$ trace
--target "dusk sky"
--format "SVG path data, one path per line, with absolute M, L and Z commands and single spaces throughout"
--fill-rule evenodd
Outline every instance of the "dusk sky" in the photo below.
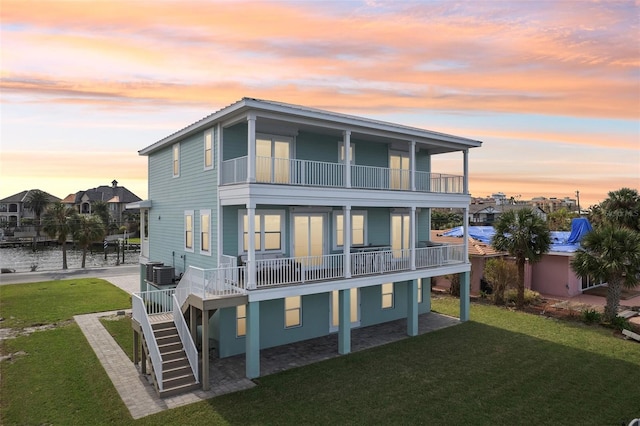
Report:
M 274 100 L 373 118 L 481 140 L 484 146 L 470 150 L 470 191 L 474 197 L 499 192 L 528 199 L 537 196 L 572 197 L 578 189 L 583 208 L 603 200 L 612 189 L 640 187 L 640 1 L 433 1 L 417 2 L 341 1 L 218 2 L 208 1 L 0 1 L 1 26 L 1 120 L 0 199 L 26 189 L 42 189 L 61 198 L 76 191 L 109 184 L 114 179 L 144 199 L 147 195 L 146 157 L 139 157 L 137 151 L 213 112 L 244 97 Z M 434 172 L 461 174 L 461 155 L 434 160 Z

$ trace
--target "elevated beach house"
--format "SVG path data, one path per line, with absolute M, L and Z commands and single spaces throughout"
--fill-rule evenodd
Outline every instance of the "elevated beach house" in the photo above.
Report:
M 152 364 L 151 375 L 161 395 L 197 386 L 208 389 L 209 351 L 220 357 L 245 354 L 247 378 L 259 377 L 261 349 L 335 333 L 340 354 L 350 353 L 350 329 L 406 318 L 408 335 L 417 335 L 418 315 L 430 311 L 430 277 L 461 273 L 462 291 L 459 316 L 463 322 L 469 318 L 469 282 L 468 237 L 453 245 L 430 242 L 430 212 L 432 208 L 460 208 L 468 215 L 468 149 L 482 145 L 480 141 L 365 118 L 272 101 L 245 98 L 139 151 L 148 158 L 149 199 L 130 204 L 129 208 L 141 208 L 141 292 L 133 296 L 135 345 L 143 344 L 141 370 Z M 440 154 L 459 153 L 457 174 L 431 173 L 432 159 Z

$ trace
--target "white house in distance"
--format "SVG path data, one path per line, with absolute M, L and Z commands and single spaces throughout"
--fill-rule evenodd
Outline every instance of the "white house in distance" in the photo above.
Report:
M 141 210 L 141 292 L 133 297 L 135 344 L 144 344 L 153 367 L 152 376 L 161 396 L 195 386 L 208 388 L 209 350 L 214 350 L 220 358 L 245 353 L 247 378 L 259 377 L 261 349 L 335 333 L 340 353 L 350 353 L 350 330 L 407 317 L 407 335 L 417 335 L 418 315 L 430 312 L 430 277 L 461 273 L 462 291 L 459 316 L 463 322 L 469 318 L 469 280 L 468 237 L 453 245 L 430 242 L 430 212 L 432 208 L 460 208 L 468 215 L 468 149 L 481 146 L 479 141 L 406 126 L 278 102 L 245 98 L 139 151 L 148 158 L 149 199 L 128 205 Z M 431 173 L 431 161 L 436 155 L 459 152 L 461 175 Z

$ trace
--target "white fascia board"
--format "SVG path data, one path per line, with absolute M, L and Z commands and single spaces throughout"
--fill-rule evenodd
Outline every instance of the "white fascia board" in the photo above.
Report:
M 142 200 L 135 202 L 129 203 L 125 205 L 125 209 L 132 209 L 151 208 L 152 206 L 152 201 L 150 200 Z
M 239 184 L 219 186 L 220 205 L 243 205 L 251 201 L 252 204 L 275 204 L 287 206 L 292 205 L 319 206 L 337 206 L 346 205 L 367 207 L 426 208 L 467 208 L 470 202 L 470 196 L 465 194 L 428 193 L 404 191 L 389 191 L 319 187 L 310 189 L 309 187 L 260 184 Z
M 333 281 L 267 288 L 247 291 L 248 302 L 279 299 L 292 296 L 316 294 L 330 292 L 336 290 L 344 290 L 352 288 L 358 288 L 374 286 L 389 282 L 398 282 L 421 278 L 429 278 L 439 276 L 466 272 L 470 272 L 471 268 L 471 263 L 461 263 L 444 267 L 419 269 L 414 271 L 409 271 L 398 273 L 389 273 L 382 275 L 371 275 L 347 279 L 340 279 Z

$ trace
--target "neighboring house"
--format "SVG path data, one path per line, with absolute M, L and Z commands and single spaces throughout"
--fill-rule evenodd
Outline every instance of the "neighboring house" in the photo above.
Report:
M 494 202 L 481 202 L 477 204 L 471 204 L 469 208 L 469 224 L 479 226 L 484 226 L 491 225 L 498 220 L 499 216 L 504 212 L 512 210 L 519 210 L 525 208 L 530 208 L 541 218 L 546 221 L 547 214 L 539 207 L 522 204 L 502 204 Z
M 103 202 L 107 203 L 111 218 L 119 225 L 124 225 L 124 219 L 123 215 L 127 204 L 141 201 L 141 198 L 133 193 L 125 187 L 119 186 L 117 180 L 113 180 L 111 186 L 105 185 L 68 195 L 62 202 L 73 206 L 80 214 L 92 214 L 94 211 L 93 205 L 97 202 Z
M 552 240 L 549 252 L 543 255 L 542 259 L 538 262 L 531 264 L 527 262 L 525 269 L 525 287 L 547 296 L 573 297 L 580 294 L 584 291 L 605 284 L 600 282 L 594 282 L 588 278 L 581 278 L 577 276 L 570 266 L 571 259 L 580 246 L 580 241 L 583 235 L 592 229 L 586 218 L 578 218 L 572 220 L 572 231 L 551 231 Z M 468 233 L 473 240 L 489 245 L 495 232 L 492 226 L 470 226 Z M 483 266 L 472 263 L 471 279 L 473 283 L 483 275 Z M 461 237 L 463 233 L 462 226 L 442 233 L 446 237 Z M 471 291 L 475 289 L 472 283 Z
M 481 291 L 487 291 L 483 286 L 484 268 L 487 261 L 492 258 L 503 257 L 509 256 L 507 253 L 495 250 L 490 244 L 476 239 L 470 236 L 468 239 L 468 254 L 471 264 L 470 287 L 470 293 L 473 295 L 479 295 Z M 461 237 L 449 236 L 445 236 L 443 231 L 439 231 L 431 230 L 431 240 L 436 243 L 455 245 L 459 243 Z M 432 280 L 432 285 L 448 289 L 450 286 L 450 282 L 447 276 L 440 276 Z
M 151 329 L 157 318 L 171 318 L 184 336 L 170 338 L 182 343 L 181 371 L 192 369 L 204 389 L 208 388 L 209 349 L 221 357 L 245 354 L 247 378 L 260 376 L 260 350 L 336 332 L 340 353 L 350 353 L 350 330 L 407 317 L 407 334 L 417 335 L 418 314 L 430 312 L 430 277 L 461 273 L 462 289 L 460 318 L 468 320 L 469 264 L 466 239 L 438 246 L 430 242 L 430 212 L 432 208 L 459 208 L 468 214 L 468 150 L 481 145 L 479 141 L 380 121 L 277 102 L 245 98 L 139 151 L 148 158 L 149 199 L 128 205 L 141 210 L 141 293 L 133 296 L 133 323 L 137 345 L 142 337 L 152 362 L 154 380 L 161 395 L 194 382 L 165 379 L 166 366 L 160 361 L 167 345 L 156 342 Z M 431 173 L 432 157 L 457 151 L 463 176 Z M 189 336 L 198 336 L 197 353 Z M 171 279 L 181 277 L 175 290 Z M 146 371 L 144 358 L 140 367 Z
M 18 227 L 23 226 L 23 222 L 25 219 L 29 219 L 28 224 L 31 225 L 31 221 L 35 219 L 35 213 L 30 209 L 25 207 L 25 204 L 29 198 L 31 192 L 37 190 L 33 189 L 23 191 L 0 200 L 0 227 Z M 45 192 L 51 203 L 59 201 L 61 199 Z

